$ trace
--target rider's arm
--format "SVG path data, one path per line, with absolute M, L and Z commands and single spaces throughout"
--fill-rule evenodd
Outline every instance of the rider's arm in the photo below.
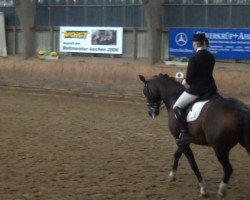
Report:
M 194 62 L 194 57 L 191 57 L 189 60 L 187 70 L 186 76 L 186 80 L 187 84 L 191 85 L 193 81 L 194 77 L 194 72 L 195 64 L 194 66 L 195 60 Z

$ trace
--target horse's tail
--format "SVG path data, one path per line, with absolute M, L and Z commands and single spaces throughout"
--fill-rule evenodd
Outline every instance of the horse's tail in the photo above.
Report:
M 250 155 L 250 112 L 248 111 L 241 111 L 241 124 L 242 128 L 241 126 L 243 133 L 242 131 L 243 135 L 243 140 L 244 146 Z

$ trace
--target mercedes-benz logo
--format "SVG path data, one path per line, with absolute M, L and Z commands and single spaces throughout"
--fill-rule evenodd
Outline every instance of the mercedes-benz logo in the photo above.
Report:
M 175 38 L 175 41 L 178 46 L 183 46 L 187 44 L 188 38 L 186 34 L 184 33 L 178 33 Z

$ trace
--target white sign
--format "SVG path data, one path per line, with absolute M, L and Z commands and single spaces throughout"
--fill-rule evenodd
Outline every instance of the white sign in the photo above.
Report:
M 88 53 L 92 53 L 113 54 L 122 54 L 123 40 L 123 28 L 117 27 L 60 27 L 60 52 L 69 52 Z
M 4 13 L 0 12 L 0 56 L 4 56 L 3 57 L 7 56 L 6 38 L 5 33 L 5 24 L 4 17 Z

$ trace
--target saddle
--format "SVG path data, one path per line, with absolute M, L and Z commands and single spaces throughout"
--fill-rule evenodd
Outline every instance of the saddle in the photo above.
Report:
M 210 101 L 214 99 L 223 99 L 223 97 L 218 93 L 206 93 L 198 98 L 198 99 L 188 106 L 187 107 L 186 112 L 187 114 L 186 121 L 189 122 L 195 121 L 199 116 L 203 107 Z

